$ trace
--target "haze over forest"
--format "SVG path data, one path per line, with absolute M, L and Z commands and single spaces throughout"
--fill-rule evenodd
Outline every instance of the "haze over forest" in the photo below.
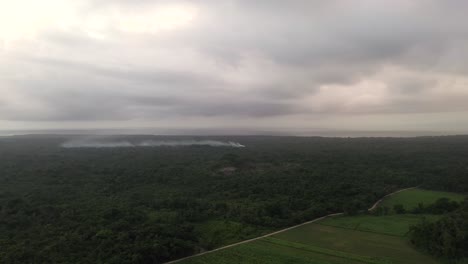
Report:
M 366 136 L 462 134 L 468 132 L 468 65 L 468 24 L 466 20 L 467 1 L 458 0 L 334 1 L 277 1 L 265 0 L 195 1 L 55 0 L 33 1 L 24 0 L 6 1 L 0 0 L 0 128 L 6 135 L 15 130 L 76 130 L 148 128 L 140 131 L 162 134 L 258 134 Z

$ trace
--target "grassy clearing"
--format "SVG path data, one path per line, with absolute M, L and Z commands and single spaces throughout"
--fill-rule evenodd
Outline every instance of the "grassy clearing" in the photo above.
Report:
M 384 264 L 391 263 L 390 261 L 384 258 L 378 258 L 348 253 L 341 251 L 333 250 L 326 248 L 314 246 L 306 244 L 298 243 L 293 242 L 279 239 L 270 237 L 271 238 L 266 238 L 261 241 L 270 243 L 274 245 L 278 245 L 291 248 L 298 249 L 310 252 L 318 253 L 329 256 L 341 258 L 345 259 L 349 261 L 356 261 L 361 263 L 378 264 Z
M 416 208 L 420 202 L 421 204 L 428 205 L 434 203 L 437 199 L 442 198 L 447 198 L 451 200 L 460 202 L 466 197 L 460 194 L 445 192 L 433 191 L 425 190 L 417 188 L 418 189 L 412 189 L 400 192 L 390 196 L 384 199 L 380 205 L 381 206 L 386 206 L 392 209 L 395 204 L 401 204 L 408 210 Z
M 301 244 L 296 244 L 286 241 L 277 242 L 280 240 L 273 242 L 266 239 L 257 241 L 209 254 L 186 260 L 181 263 L 186 264 L 234 264 L 245 263 L 268 264 L 281 264 L 286 263 L 291 264 L 354 264 L 363 263 L 362 261 L 350 259 L 345 257 L 338 252 L 325 249 L 315 248 L 311 250 L 306 248 Z M 386 264 L 384 263 L 374 263 L 377 264 Z
M 410 226 L 418 223 L 423 217 L 430 221 L 434 221 L 440 218 L 440 216 L 432 215 L 419 215 L 405 214 L 403 215 L 398 215 L 376 216 L 369 215 L 349 216 L 341 216 L 328 218 L 319 222 L 319 224 L 343 228 L 360 231 L 377 233 L 398 236 L 406 236 Z
M 316 223 L 304 226 L 273 236 L 288 241 L 340 251 L 360 255 L 378 258 L 384 256 L 394 263 L 438 263 L 429 257 L 418 252 L 408 245 L 408 242 L 403 238 L 395 236 L 353 230 L 321 225 Z
M 416 251 L 407 245 L 407 241 L 400 237 L 353 230 L 338 227 L 326 226 L 314 223 L 291 230 L 277 235 L 234 247 L 182 261 L 183 264 L 220 264 L 249 263 L 266 264 L 293 263 L 300 264 L 304 263 L 337 264 L 347 263 L 394 264 L 418 263 L 433 264 L 438 263 L 429 257 Z
M 304 263 L 337 264 L 348 263 L 391 264 L 412 264 L 416 263 L 433 264 L 440 262 L 412 248 L 405 237 L 411 225 L 418 223 L 424 217 L 431 221 L 437 220 L 440 216 L 430 215 L 394 214 L 392 215 L 378 216 L 366 215 L 330 217 L 319 222 L 301 226 L 273 236 L 183 261 L 182 264 L 232 264 L 243 263 L 272 264 L 287 263 L 300 264 Z M 418 206 L 418 203 L 430 204 L 443 197 L 458 201 L 464 200 L 464 196 L 452 193 L 430 191 L 419 189 L 413 189 L 398 193 L 385 199 L 380 206 L 392 207 L 396 204 L 402 204 L 407 210 Z M 199 230 L 208 233 L 226 228 L 241 228 L 234 223 L 209 223 Z

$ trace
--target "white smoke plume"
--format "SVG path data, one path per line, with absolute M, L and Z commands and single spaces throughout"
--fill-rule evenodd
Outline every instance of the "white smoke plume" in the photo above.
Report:
M 108 148 L 127 147 L 135 147 L 135 145 L 127 141 L 109 142 L 86 141 L 80 140 L 74 140 L 76 141 L 71 141 L 63 143 L 61 146 L 64 148 Z
M 64 148 L 113 148 L 136 147 L 172 147 L 195 146 L 225 147 L 241 148 L 246 147 L 238 142 L 230 142 L 232 141 L 225 142 L 213 140 L 147 140 L 135 143 L 127 141 L 110 141 L 104 142 L 89 140 L 74 140 L 63 143 L 61 146 Z
M 163 141 L 148 140 L 140 143 L 138 146 L 154 147 L 163 146 L 200 146 L 223 147 L 246 147 L 240 143 L 228 141 L 230 142 L 226 142 L 211 140 L 181 140 L 177 141 L 173 140 Z

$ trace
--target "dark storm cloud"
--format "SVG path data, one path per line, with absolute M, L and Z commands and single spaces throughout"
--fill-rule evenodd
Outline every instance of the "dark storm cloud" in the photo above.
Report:
M 0 91 L 3 95 L 0 101 L 0 120 L 21 121 L 92 121 L 165 120 L 182 116 L 189 118 L 269 118 L 300 115 L 322 116 L 339 115 L 345 119 L 351 115 L 377 114 L 410 113 L 433 113 L 468 110 L 462 102 L 468 98 L 467 79 L 468 27 L 465 22 L 467 1 L 402 1 L 304 1 L 252 1 L 230 0 L 163 1 L 93 0 L 70 2 L 71 10 L 48 10 L 45 17 L 53 17 L 54 12 L 70 13 L 68 24 L 60 20 L 40 27 L 32 22 L 23 35 L 0 30 L 0 38 L 8 39 L 0 49 L 0 57 L 5 63 L 0 66 Z

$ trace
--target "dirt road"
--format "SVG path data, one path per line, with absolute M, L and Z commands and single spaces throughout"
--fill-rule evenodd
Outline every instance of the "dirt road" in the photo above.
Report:
M 341 212 L 339 213 L 335 213 L 320 217 L 310 221 L 297 225 L 277 231 L 258 237 L 246 240 L 229 245 L 218 248 L 213 250 L 207 251 L 197 254 L 180 259 L 168 262 L 165 264 L 170 264 L 177 263 L 184 260 L 200 256 L 229 248 L 243 244 L 258 240 L 284 232 L 302 226 L 322 220 L 326 218 L 345 214 Z M 396 191 L 383 197 L 375 203 L 372 207 L 367 210 L 372 211 L 387 197 L 403 191 L 413 189 L 418 187 L 410 187 L 412 188 L 407 188 Z

